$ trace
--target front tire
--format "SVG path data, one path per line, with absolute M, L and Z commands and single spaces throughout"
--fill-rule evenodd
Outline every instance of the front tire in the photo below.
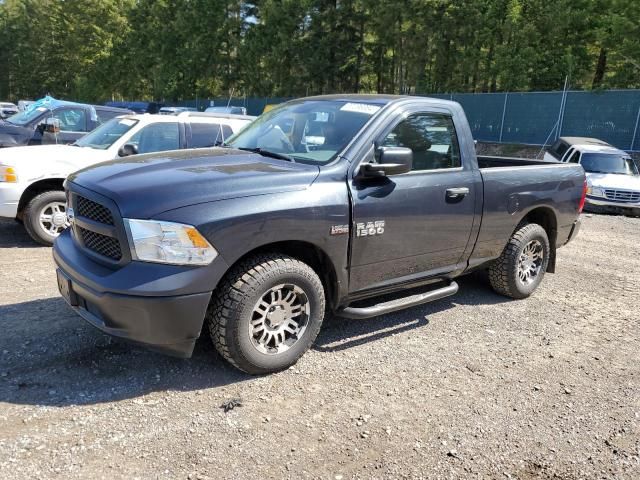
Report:
M 548 265 L 550 254 L 550 245 L 546 231 L 539 224 L 526 224 L 519 227 L 513 235 L 499 258 L 493 262 L 488 271 L 491 286 L 496 293 L 515 299 L 523 299 L 529 297 L 536 289 L 542 281 Z
M 42 245 L 51 246 L 59 234 L 69 226 L 66 210 L 66 197 L 64 191 L 48 191 L 35 196 L 27 205 L 23 214 L 23 220 L 25 228 L 31 238 Z
M 324 289 L 318 276 L 310 266 L 294 258 L 277 253 L 250 257 L 232 269 L 225 277 L 216 290 L 206 320 L 211 338 L 217 350 L 229 363 L 248 374 L 265 374 L 283 370 L 294 364 L 310 348 L 320 329 L 325 313 Z

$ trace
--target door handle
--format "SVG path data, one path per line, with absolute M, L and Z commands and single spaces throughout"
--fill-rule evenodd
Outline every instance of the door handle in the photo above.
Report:
M 459 199 L 469 194 L 470 190 L 466 187 L 461 187 L 457 188 L 450 188 L 446 190 L 446 194 L 447 198 L 458 199 Z

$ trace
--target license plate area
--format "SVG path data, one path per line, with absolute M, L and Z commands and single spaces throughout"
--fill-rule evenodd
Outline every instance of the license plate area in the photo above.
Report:
M 60 270 L 58 268 L 57 273 L 57 280 L 59 291 L 62 296 L 69 305 L 74 306 L 78 306 L 77 295 L 73 292 L 72 283 L 70 279 Z

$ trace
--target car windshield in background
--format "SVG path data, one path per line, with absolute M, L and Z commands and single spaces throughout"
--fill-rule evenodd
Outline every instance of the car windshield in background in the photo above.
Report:
M 28 109 L 18 113 L 6 119 L 7 122 L 15 125 L 24 126 L 30 123 L 34 120 L 43 115 L 48 109 L 44 107 L 36 107 L 38 108 Z
M 252 150 L 260 150 L 284 155 L 298 162 L 323 165 L 331 162 L 381 107 L 381 105 L 357 102 L 308 100 L 284 104 L 264 114 L 229 140 L 227 144 L 231 147 Z
M 591 173 L 619 174 L 622 175 L 637 175 L 639 174 L 637 166 L 630 157 L 624 157 L 613 154 L 606 154 L 586 153 L 582 155 L 581 164 L 586 172 Z
M 125 118 L 115 118 L 110 120 L 82 138 L 76 141 L 74 145 L 102 150 L 106 150 L 139 122 L 137 120 Z

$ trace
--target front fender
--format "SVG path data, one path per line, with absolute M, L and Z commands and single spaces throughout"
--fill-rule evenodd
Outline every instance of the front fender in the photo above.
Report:
M 194 225 L 210 242 L 230 266 L 249 253 L 268 245 L 283 242 L 303 242 L 314 246 L 326 255 L 335 271 L 340 289 L 346 289 L 348 285 L 348 258 L 349 234 L 331 235 L 331 227 L 337 225 L 350 225 L 349 201 L 344 184 L 318 182 L 305 190 L 232 199 L 194 205 L 166 212 L 155 217 L 157 219 Z

